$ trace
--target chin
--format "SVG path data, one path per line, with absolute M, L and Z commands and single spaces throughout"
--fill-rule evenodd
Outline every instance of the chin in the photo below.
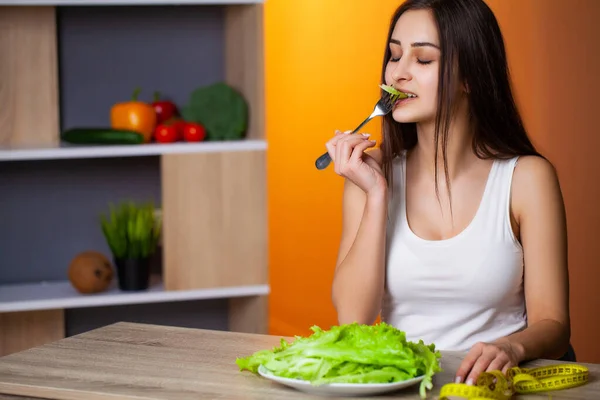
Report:
M 397 109 L 392 112 L 392 116 L 395 121 L 399 123 L 417 123 L 425 121 L 430 119 L 430 117 L 421 113 L 416 112 L 412 112 L 408 110 Z

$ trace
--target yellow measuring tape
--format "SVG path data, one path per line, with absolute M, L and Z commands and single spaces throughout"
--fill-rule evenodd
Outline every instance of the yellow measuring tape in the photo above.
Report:
M 509 400 L 514 394 L 525 394 L 565 389 L 583 385 L 588 382 L 589 371 L 587 367 L 575 364 L 558 364 L 554 365 L 532 368 L 523 368 L 515 367 L 508 370 L 506 376 L 499 371 L 484 372 L 479 377 L 475 385 L 467 385 L 463 383 L 450 383 L 441 387 L 439 400 L 447 400 L 451 397 L 458 397 L 470 400 Z

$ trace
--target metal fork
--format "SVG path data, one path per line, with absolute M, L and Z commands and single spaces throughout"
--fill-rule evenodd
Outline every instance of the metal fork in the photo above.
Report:
M 351 134 L 355 134 L 357 132 L 367 123 L 373 118 L 378 116 L 382 116 L 388 114 L 392 109 L 397 97 L 391 96 L 389 94 L 385 93 L 376 104 L 373 111 L 370 116 L 365 119 L 362 123 L 351 132 Z M 331 158 L 328 152 L 326 152 L 316 160 L 315 165 L 317 169 L 322 170 L 326 168 L 331 162 Z

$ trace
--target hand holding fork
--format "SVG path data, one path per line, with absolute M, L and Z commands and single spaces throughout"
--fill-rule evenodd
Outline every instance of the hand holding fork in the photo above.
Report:
M 378 116 L 382 116 L 388 114 L 392 109 L 394 104 L 398 97 L 393 95 L 386 93 L 376 104 L 374 109 L 370 116 L 365 119 L 362 123 L 351 132 L 352 135 L 357 132 L 367 123 L 373 118 Z M 330 164 L 331 158 L 328 152 L 326 152 L 316 160 L 315 165 L 317 169 L 322 170 L 326 168 Z

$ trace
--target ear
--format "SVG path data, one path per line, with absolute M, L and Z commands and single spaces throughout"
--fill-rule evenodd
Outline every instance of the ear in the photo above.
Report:
M 463 91 L 468 94 L 469 92 L 470 94 L 470 89 L 468 83 L 466 82 L 464 82 L 462 86 L 463 86 Z

